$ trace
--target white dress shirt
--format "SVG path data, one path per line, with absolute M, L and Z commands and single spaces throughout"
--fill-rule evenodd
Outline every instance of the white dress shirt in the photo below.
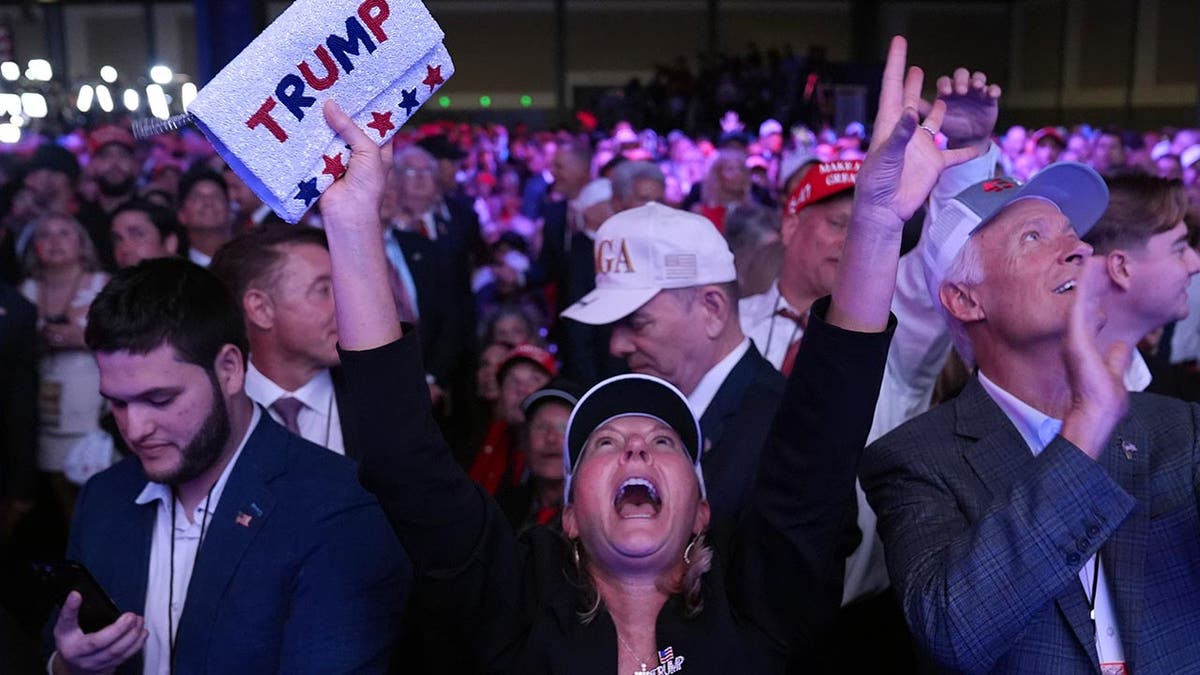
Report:
M 1170 359 L 1172 363 L 1178 363 L 1200 359 L 1200 275 L 1195 275 L 1191 277 L 1187 291 L 1189 312 L 1187 316 L 1176 323 L 1171 342 Z
M 1098 575 L 1093 607 L 1096 627 L 1096 647 L 1101 663 L 1119 663 L 1124 661 L 1123 649 L 1103 563 L 1098 555 L 1094 555 L 1085 562 L 1078 575 L 1086 594 L 1090 599 L 1093 582 L 1093 571 Z M 994 383 L 982 371 L 978 374 L 980 383 L 1017 429 L 1035 457 L 1039 455 L 1061 430 L 1063 421 L 1050 417 L 1030 406 Z
M 781 369 L 789 347 L 795 341 L 803 337 L 803 329 L 788 317 L 779 315 L 779 310 L 784 309 L 798 315 L 803 315 L 809 308 L 794 308 L 780 293 L 777 279 L 764 293 L 742 298 L 739 302 L 739 318 L 743 332 L 755 345 L 761 355 L 777 369 Z
M 178 630 L 201 538 L 210 530 L 224 487 L 246 444 L 261 418 L 260 410 L 254 405 L 250 424 L 237 449 L 213 487 L 209 497 L 197 506 L 190 520 L 173 495 L 171 486 L 149 481 L 134 501 L 140 505 L 158 502 L 150 552 L 144 611 L 145 626 L 149 634 L 144 650 L 144 674 L 149 675 L 170 675 L 170 629 Z M 173 500 L 177 506 L 175 521 L 171 522 Z M 170 622 L 167 613 L 168 599 L 170 599 Z M 172 537 L 174 537 L 174 557 L 172 561 Z
M 689 406 L 698 421 L 701 418 L 717 392 L 737 363 L 743 357 L 750 347 L 750 342 L 749 338 L 744 338 L 741 343 L 737 346 L 703 376 L 693 391 L 687 397 Z
M 340 417 L 329 369 L 323 370 L 294 392 L 287 391 L 261 373 L 255 366 L 252 353 L 244 384 L 245 392 L 253 401 L 267 408 L 271 417 L 283 425 L 283 419 L 269 406 L 281 397 L 294 397 L 304 404 L 297 417 L 297 424 L 301 437 L 341 455 L 345 454 L 344 441 L 340 425 Z

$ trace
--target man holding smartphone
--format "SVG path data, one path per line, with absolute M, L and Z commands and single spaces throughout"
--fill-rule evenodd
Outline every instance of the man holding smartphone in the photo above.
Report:
M 79 626 L 80 595 L 70 593 L 54 627 L 56 653 L 50 662 L 53 673 L 131 673 L 218 672 L 225 673 L 386 672 L 391 644 L 411 578 L 411 569 L 375 498 L 358 485 L 354 463 L 291 434 L 251 402 L 244 391 L 247 347 L 243 321 L 233 298 L 212 273 L 182 259 L 156 259 L 119 272 L 92 304 L 85 338 L 99 365 L 101 390 L 133 455 L 88 482 L 79 497 L 67 554 L 87 567 L 123 613 L 113 624 L 88 635 Z

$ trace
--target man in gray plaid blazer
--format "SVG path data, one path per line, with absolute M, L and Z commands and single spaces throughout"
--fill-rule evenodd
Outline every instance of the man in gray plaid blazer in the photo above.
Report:
M 931 226 L 922 248 L 930 290 L 949 320 L 957 349 L 980 369 L 960 396 L 880 439 L 866 451 L 861 472 L 863 485 L 878 516 L 890 573 L 911 628 L 932 670 L 1013 673 L 1200 673 L 1200 517 L 1198 513 L 1200 407 L 1148 394 L 1126 394 L 1123 377 L 1131 348 L 1119 343 L 1103 354 L 1096 342 L 1105 269 L 1081 240 L 1104 210 L 1109 194 L 1098 174 L 1083 165 L 1050 166 L 1023 187 L 1005 179 L 986 180 L 962 192 Z

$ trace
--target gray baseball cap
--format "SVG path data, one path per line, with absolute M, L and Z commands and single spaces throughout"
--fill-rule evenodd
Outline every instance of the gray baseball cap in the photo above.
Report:
M 1049 165 L 1023 185 L 1011 178 L 990 178 L 964 189 L 944 206 L 923 236 L 921 249 L 927 286 L 936 308 L 942 309 L 938 292 L 945 275 L 970 237 L 979 231 L 995 218 L 1002 209 L 1019 200 L 1034 198 L 1052 203 L 1064 215 L 1081 238 L 1087 234 L 1107 208 L 1109 193 L 1105 182 L 1095 170 L 1081 163 L 1066 162 Z

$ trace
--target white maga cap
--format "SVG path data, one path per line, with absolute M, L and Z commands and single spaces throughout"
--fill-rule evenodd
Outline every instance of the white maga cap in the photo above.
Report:
M 732 282 L 737 278 L 733 255 L 723 237 L 708 218 L 657 203 L 648 204 L 619 213 L 606 220 L 595 233 L 594 256 L 596 288 L 561 313 L 563 317 L 594 325 L 609 324 L 628 316 L 663 290 Z

